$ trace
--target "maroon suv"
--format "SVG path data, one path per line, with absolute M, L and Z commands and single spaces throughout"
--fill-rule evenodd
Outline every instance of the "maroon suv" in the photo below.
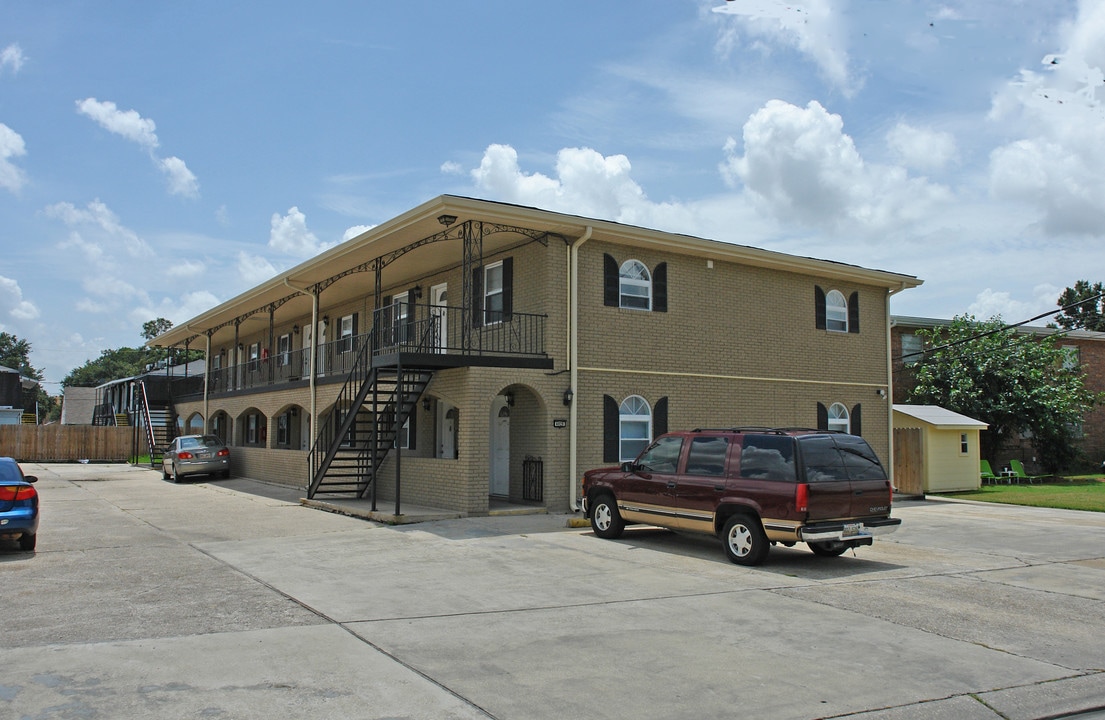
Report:
M 863 438 L 843 433 L 803 429 L 731 428 L 671 432 L 656 439 L 635 461 L 587 472 L 582 480 L 584 511 L 596 535 L 605 538 L 619 538 L 626 524 L 641 523 L 720 536 L 729 559 L 744 566 L 763 563 L 771 544 L 780 543 L 789 547 L 804 541 L 818 556 L 835 557 L 854 547 L 871 544 L 874 536 L 895 531 L 902 521 L 891 517 L 892 488 L 878 457 Z

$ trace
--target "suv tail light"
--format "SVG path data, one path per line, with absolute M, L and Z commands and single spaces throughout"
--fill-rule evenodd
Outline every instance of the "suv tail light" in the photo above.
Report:
M 806 513 L 808 509 L 809 485 L 805 483 L 800 483 L 796 485 L 795 496 L 795 508 L 797 512 Z

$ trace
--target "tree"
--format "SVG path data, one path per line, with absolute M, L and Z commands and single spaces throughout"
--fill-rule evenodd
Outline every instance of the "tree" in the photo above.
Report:
M 1061 309 L 1054 320 L 1061 326 L 1068 329 L 1083 329 L 1105 333 L 1105 302 L 1102 297 L 1105 292 L 1105 285 L 1100 282 L 1092 284 L 1084 280 L 1078 280 L 1073 287 L 1066 288 L 1056 301 Z
M 149 341 L 154 339 L 161 334 L 167 331 L 173 327 L 173 323 L 167 319 L 158 317 L 160 318 L 145 322 L 142 327 L 142 336 L 145 340 Z
M 21 375 L 37 380 L 42 380 L 43 376 L 41 372 L 30 365 L 29 356 L 31 349 L 30 343 L 6 332 L 0 332 L 0 365 L 19 371 Z
M 909 402 L 938 405 L 987 423 L 990 427 L 981 434 L 982 457 L 995 461 L 995 453 L 1004 443 L 1019 434 L 1028 434 L 1044 468 L 1051 473 L 1068 465 L 1076 458 L 1073 430 L 1098 399 L 1086 386 L 1083 371 L 1064 365 L 1065 353 L 1053 338 L 1026 335 L 1004 325 L 1000 316 L 981 322 L 969 315 L 955 317 L 949 326 L 919 332 L 928 348 L 915 370 L 916 383 L 909 395 Z

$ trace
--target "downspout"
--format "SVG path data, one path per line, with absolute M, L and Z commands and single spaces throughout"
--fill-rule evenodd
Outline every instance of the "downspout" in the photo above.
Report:
M 591 238 L 593 231 L 592 226 L 587 226 L 584 234 L 568 247 L 567 315 L 569 324 L 567 353 L 570 375 L 570 390 L 575 393 L 578 386 L 579 319 L 578 274 L 578 249 Z M 578 469 L 577 455 L 578 449 L 578 434 L 577 417 L 578 397 L 573 397 L 569 410 L 569 439 L 570 509 L 574 511 L 579 509 L 576 480 Z
M 898 289 L 890 289 L 887 294 L 885 311 L 886 319 L 886 360 L 888 385 L 886 391 L 888 434 L 888 456 L 887 473 L 890 478 L 892 490 L 896 490 L 896 484 L 894 474 L 894 463 L 893 390 L 892 331 L 892 323 L 890 309 L 890 300 L 892 296 L 906 289 L 904 282 Z
M 315 364 L 317 354 L 318 300 L 318 294 L 312 292 L 308 289 L 295 286 L 285 277 L 284 284 L 289 288 L 312 297 L 312 315 L 310 353 L 308 365 L 309 377 L 309 416 L 311 425 L 310 429 L 312 442 L 313 443 L 317 429 L 317 419 L 316 415 L 317 405 L 317 396 Z

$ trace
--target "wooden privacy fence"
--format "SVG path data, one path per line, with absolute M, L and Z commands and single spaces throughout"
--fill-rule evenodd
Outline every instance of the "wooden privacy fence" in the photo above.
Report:
M 72 462 L 83 460 L 102 462 L 127 462 L 132 454 L 133 428 L 53 424 L 49 425 L 0 425 L 0 456 L 10 456 L 21 462 Z
M 922 429 L 916 428 L 894 428 L 893 433 L 894 463 L 893 474 L 895 486 L 899 493 L 906 495 L 924 495 L 924 467 Z

